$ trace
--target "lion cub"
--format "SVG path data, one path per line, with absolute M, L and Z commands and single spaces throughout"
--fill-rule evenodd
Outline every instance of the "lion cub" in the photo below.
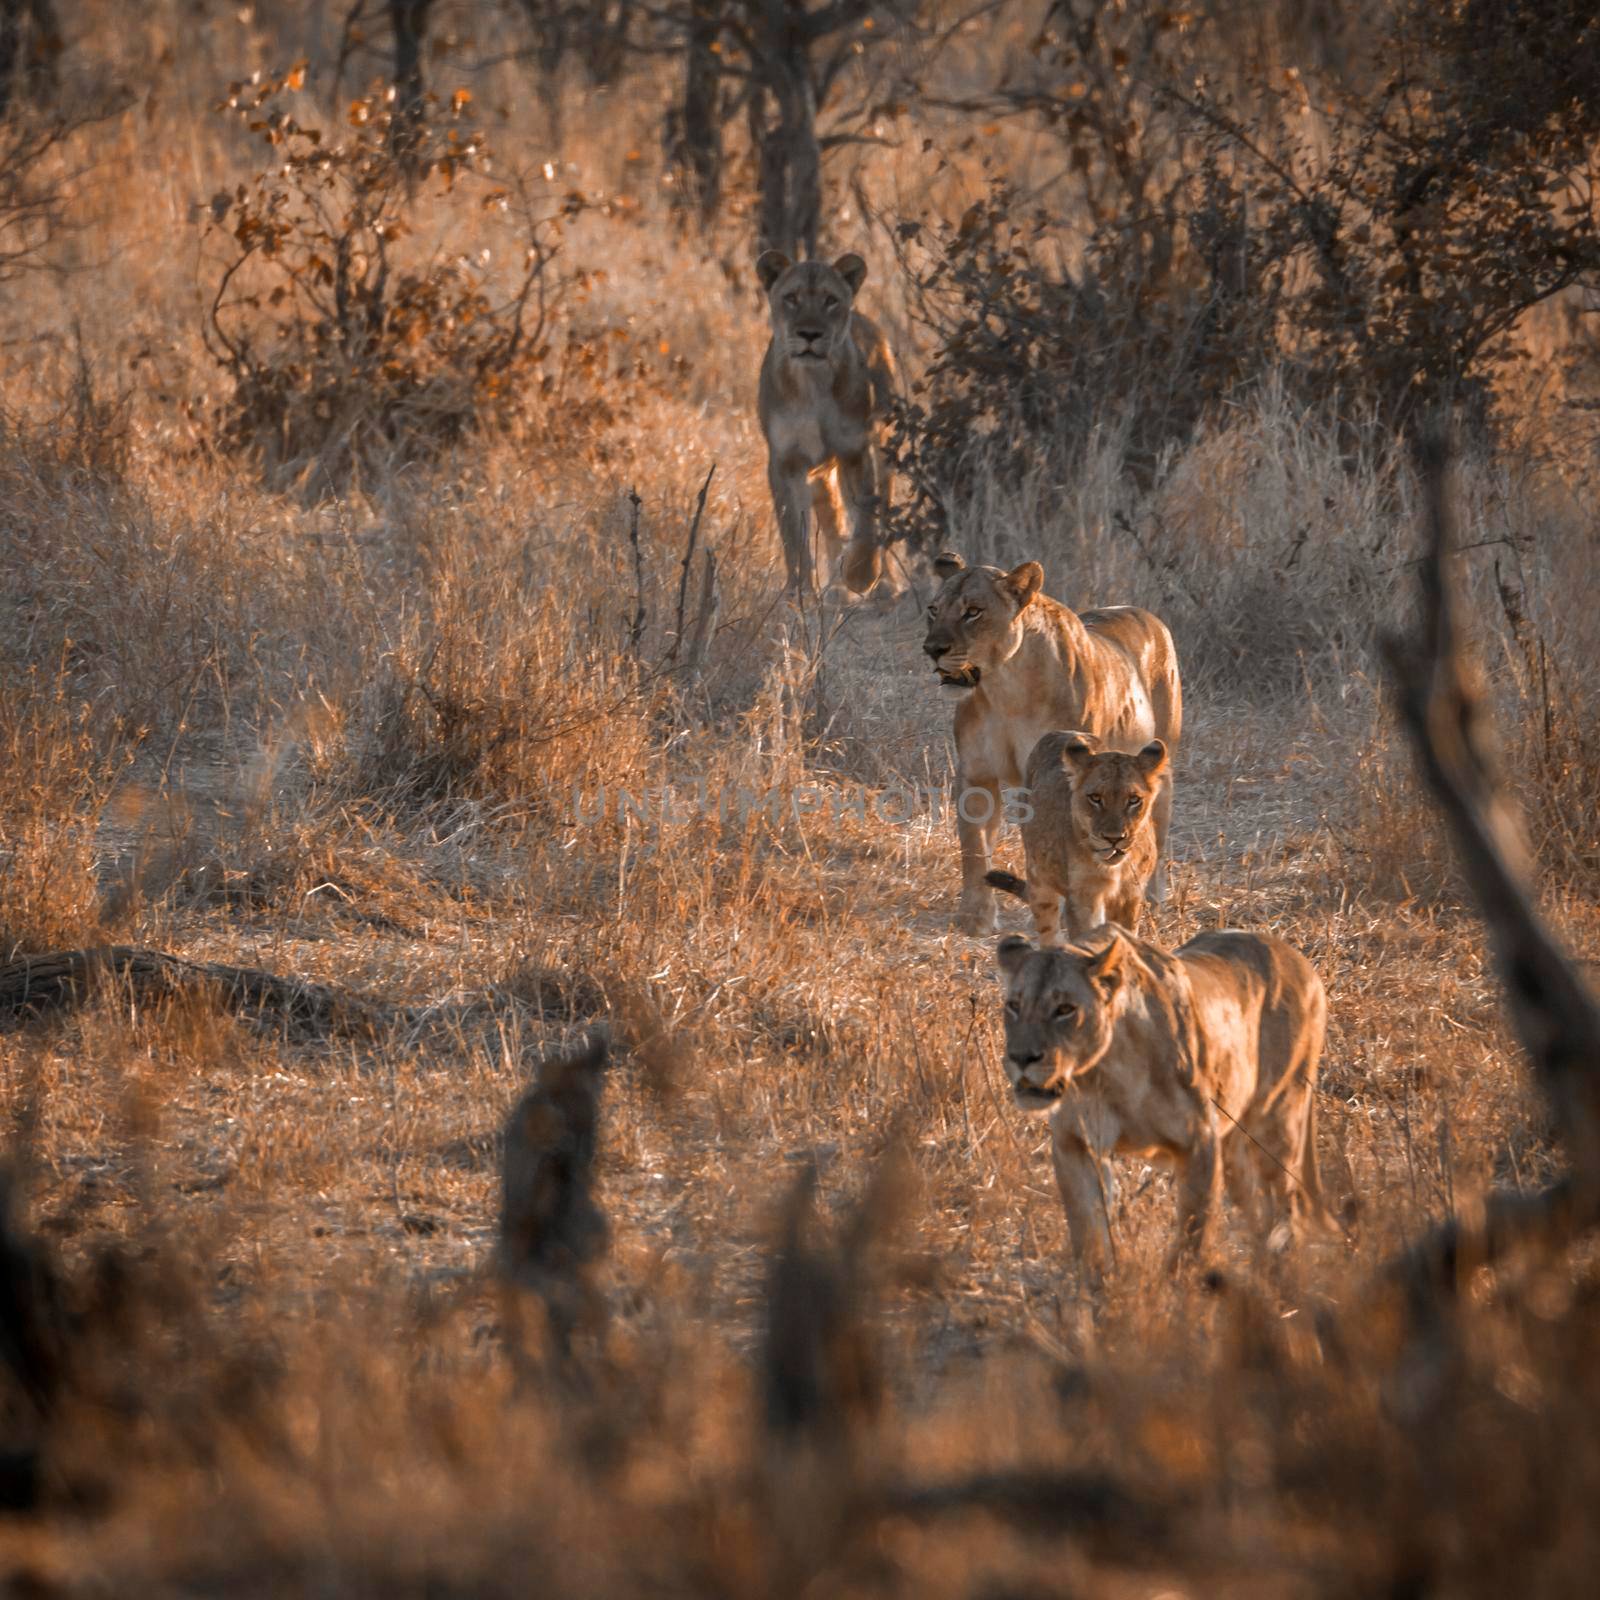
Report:
M 1040 943 L 1057 944 L 1063 903 L 1067 938 L 1078 938 L 1106 922 L 1116 922 L 1133 932 L 1158 862 L 1157 837 L 1151 818 L 1168 769 L 1168 747 L 1158 738 L 1134 754 L 1102 750 L 1096 737 L 1079 731 L 1053 731 L 1038 739 L 1029 757 L 1025 779 L 1032 816 L 1020 826 L 1026 854 L 1026 882 L 1003 870 L 986 873 L 988 884 L 1027 900 Z
M 1169 1264 L 1202 1247 L 1224 1180 L 1235 1203 L 1254 1215 L 1259 1209 L 1260 1181 L 1294 1223 L 1309 1216 L 1325 1223 L 1315 1153 L 1315 1082 L 1325 1034 L 1326 998 L 1318 974 L 1294 947 L 1267 935 L 1229 930 L 1206 932 L 1172 952 L 1108 926 L 1062 950 L 1039 950 L 1017 936 L 1001 940 L 997 953 L 1004 998 L 1005 1069 L 1022 1108 L 1050 1111 L 1055 1172 L 1079 1269 L 1096 1278 L 1112 1256 L 1108 1201 L 1114 1186 L 1105 1158 L 1115 1153 L 1177 1162 L 1179 1237 Z

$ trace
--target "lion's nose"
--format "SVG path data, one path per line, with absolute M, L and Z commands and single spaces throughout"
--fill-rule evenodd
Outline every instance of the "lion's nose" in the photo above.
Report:
M 821 339 L 823 335 L 821 330 L 797 329 L 797 337 L 808 343 L 814 342 Z
M 946 652 L 947 646 L 942 643 L 929 640 L 924 645 L 924 651 L 932 660 L 936 661 Z
M 1042 1060 L 1042 1052 L 1036 1051 L 1030 1053 L 1020 1052 L 1014 1050 L 1009 1053 L 1009 1059 L 1014 1066 L 1024 1073 L 1037 1064 Z

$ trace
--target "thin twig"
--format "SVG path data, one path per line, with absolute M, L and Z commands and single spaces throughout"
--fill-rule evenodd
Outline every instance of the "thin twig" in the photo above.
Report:
M 673 637 L 666 659 L 668 663 L 676 662 L 683 640 L 686 599 L 689 576 L 710 485 L 716 469 L 714 460 L 699 493 L 682 560 Z
M 639 524 L 642 500 L 634 487 L 628 492 L 631 509 L 629 537 L 633 552 L 636 604 L 629 635 L 629 648 L 636 656 L 646 619 L 642 553 L 639 535 Z

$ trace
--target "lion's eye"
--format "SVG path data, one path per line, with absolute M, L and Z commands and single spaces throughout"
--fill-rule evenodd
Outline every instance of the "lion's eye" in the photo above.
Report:
M 1057 1006 L 1054 1013 L 1056 1020 L 1063 1021 L 1069 1021 L 1076 1017 L 1078 1009 L 1075 1004 L 1063 1002 Z
M 835 309 L 840 303 L 837 297 L 831 295 L 827 295 L 824 301 L 825 308 L 829 310 Z
M 1020 1014 L 1020 1007 L 1017 1001 L 1013 1000 L 1009 1000 L 1005 1002 L 1004 1008 L 1006 1015 L 1015 1018 Z
M 1129 812 L 1137 812 L 1140 808 L 1142 804 L 1142 799 L 1136 796 L 1130 798 L 1128 802 L 1128 808 Z
M 1090 804 L 1094 809 L 1099 810 L 1103 808 L 1103 800 L 1101 796 L 1097 794 L 1092 794 L 1086 797 Z
M 974 621 L 981 617 L 983 613 L 981 608 L 970 606 L 964 610 L 963 617 L 963 621 Z
M 785 297 L 785 305 L 790 309 L 797 309 L 799 304 L 799 295 L 791 294 Z

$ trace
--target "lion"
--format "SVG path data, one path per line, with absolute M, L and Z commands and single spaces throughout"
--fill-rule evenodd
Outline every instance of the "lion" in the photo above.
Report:
M 768 452 L 768 477 L 791 589 L 806 594 L 826 585 L 840 568 L 846 587 L 864 595 L 883 575 L 884 555 L 879 529 L 892 487 L 883 454 L 883 415 L 897 378 L 894 360 L 881 329 L 852 305 L 868 269 L 859 254 L 844 254 L 830 266 L 820 261 L 793 262 L 779 250 L 768 250 L 757 260 L 757 272 L 768 297 L 773 332 L 760 371 L 757 411 Z M 817 562 L 808 530 L 808 510 L 816 528 Z M 842 531 L 849 521 L 848 544 Z
M 1315 1150 L 1315 1085 L 1325 1035 L 1326 997 L 1320 978 L 1301 953 L 1276 937 L 1238 930 L 1207 931 L 1172 952 L 1108 926 L 1061 950 L 1039 950 L 1018 936 L 1000 940 L 997 955 L 1004 995 L 1005 1068 L 1020 1107 L 1051 1112 L 1053 1162 L 1079 1271 L 1094 1283 L 1112 1256 L 1108 1203 L 1113 1185 L 1105 1159 L 1113 1153 L 1177 1162 L 1179 1234 L 1168 1267 L 1203 1249 L 1224 1180 L 1237 1205 L 1259 1223 L 1260 1179 L 1291 1228 L 1309 1219 L 1332 1222 L 1322 1200 Z
M 1056 945 L 1063 904 L 1068 939 L 1078 939 L 1105 922 L 1114 922 L 1135 933 L 1147 888 L 1159 860 L 1152 815 L 1169 762 L 1166 744 L 1157 738 L 1135 754 L 1102 750 L 1095 737 L 1076 731 L 1053 731 L 1040 738 L 1029 757 L 1025 776 L 1029 814 L 1020 827 L 1026 854 L 1026 881 L 1000 870 L 986 873 L 988 884 L 1027 901 L 1040 945 Z
M 995 929 L 995 893 L 986 879 L 1003 811 L 1003 793 L 1021 786 L 1026 761 L 1041 737 L 1054 729 L 1080 729 L 1120 749 L 1136 749 L 1157 738 L 1175 755 L 1182 719 L 1181 689 L 1175 647 L 1167 627 L 1151 613 L 1134 607 L 1115 607 L 1077 613 L 1041 593 L 1044 576 L 1040 563 L 1028 560 L 1009 572 L 990 566 L 968 567 L 960 555 L 947 551 L 935 558 L 934 573 L 943 580 L 929 607 L 925 649 L 943 684 L 962 694 L 954 718 L 958 793 L 957 818 L 963 881 L 958 923 L 966 933 L 985 934 Z M 1159 863 L 1149 889 L 1153 898 L 1161 898 L 1174 777 L 1169 764 L 1151 811 Z

